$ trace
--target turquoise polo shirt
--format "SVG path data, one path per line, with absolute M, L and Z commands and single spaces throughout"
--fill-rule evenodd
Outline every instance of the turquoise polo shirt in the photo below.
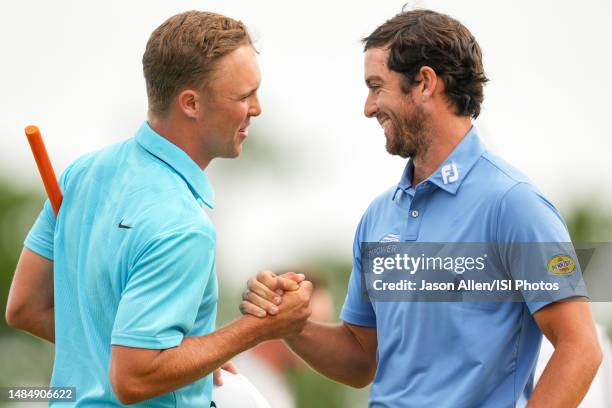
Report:
M 476 129 L 472 128 L 450 155 L 431 176 L 415 187 L 411 185 L 413 164 L 409 161 L 399 183 L 373 201 L 363 216 L 357 229 L 353 249 L 354 262 L 346 299 L 340 317 L 349 324 L 377 328 L 377 369 L 369 400 L 369 407 L 500 408 L 522 406 L 532 392 L 534 372 L 542 335 L 532 315 L 549 303 L 569 296 L 567 291 L 550 293 L 545 301 L 503 302 L 469 302 L 377 301 L 370 296 L 364 296 L 361 244 L 383 242 L 426 243 L 484 243 L 498 245 L 500 259 L 510 275 L 515 274 L 514 260 L 503 253 L 509 243 L 569 243 L 570 239 L 565 223 L 553 205 L 547 201 L 528 179 L 500 158 L 487 151 L 478 136 Z M 550 280 L 546 264 L 529 270 L 531 281 Z M 571 296 L 586 296 L 582 286 L 573 292 Z
M 215 329 L 218 293 L 215 262 L 216 236 L 214 226 L 203 210 L 204 206 L 213 207 L 213 190 L 203 171 L 185 152 L 144 123 L 133 138 L 80 158 L 69 166 L 61 176 L 60 184 L 64 197 L 57 221 L 48 200 L 26 239 L 25 246 L 40 255 L 54 261 L 55 329 L 55 358 L 51 386 L 76 387 L 76 406 L 121 406 L 109 382 L 109 364 L 112 345 L 151 349 L 166 349 L 179 346 L 185 337 L 206 335 Z M 212 375 L 184 387 L 135 406 L 145 407 L 209 407 L 212 389 Z

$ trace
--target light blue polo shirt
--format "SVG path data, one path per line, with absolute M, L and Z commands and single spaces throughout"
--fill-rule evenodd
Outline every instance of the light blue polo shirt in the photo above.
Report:
M 566 225 L 554 206 L 544 198 L 528 179 L 501 159 L 487 151 L 478 137 L 476 129 L 472 128 L 450 155 L 430 177 L 413 188 L 411 184 L 413 164 L 409 161 L 399 184 L 375 199 L 364 214 L 357 229 L 353 248 L 354 260 L 347 296 L 340 317 L 345 322 L 361 326 L 376 327 L 378 343 L 377 357 L 378 365 L 370 396 L 369 407 L 503 408 L 523 405 L 532 392 L 534 372 L 542 335 L 532 315 L 551 301 L 567 297 L 564 293 L 550 295 L 550 301 L 530 302 L 423 302 L 372 301 L 369 296 L 362 296 L 361 242 L 505 243 L 570 242 Z M 531 272 L 533 280 L 548 273 L 545 267 Z
M 108 382 L 111 345 L 153 349 L 166 349 L 179 346 L 185 337 L 206 335 L 214 330 L 218 295 L 215 261 L 216 236 L 214 226 L 203 210 L 203 206 L 213 207 L 213 190 L 203 171 L 187 154 L 144 123 L 133 138 L 80 158 L 67 168 L 59 181 L 64 198 L 57 220 L 48 201 L 25 241 L 25 247 L 54 262 L 55 326 L 55 358 L 51 386 L 76 387 L 77 406 L 121 406 Z M 212 388 L 212 375 L 192 384 L 138 405 L 144 407 L 209 407 Z

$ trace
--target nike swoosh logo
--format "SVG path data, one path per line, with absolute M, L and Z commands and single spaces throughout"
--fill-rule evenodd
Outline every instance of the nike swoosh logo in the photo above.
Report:
M 131 229 L 132 227 L 133 226 L 123 224 L 123 220 L 118 224 L 118 228 L 127 229 Z

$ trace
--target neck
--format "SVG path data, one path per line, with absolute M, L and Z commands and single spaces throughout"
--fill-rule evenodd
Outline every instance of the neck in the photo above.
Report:
M 212 157 L 208 157 L 198 143 L 199 139 L 192 124 L 174 117 L 173 113 L 168 113 L 167 116 L 161 117 L 149 113 L 148 118 L 148 122 L 152 129 L 165 138 L 180 148 L 203 170 L 207 167 L 212 160 Z
M 469 117 L 459 117 L 452 115 L 453 116 L 442 118 L 431 118 L 428 130 L 428 136 L 431 142 L 427 150 L 413 158 L 414 171 L 411 185 L 415 186 L 430 176 L 448 157 L 468 132 L 472 125 Z

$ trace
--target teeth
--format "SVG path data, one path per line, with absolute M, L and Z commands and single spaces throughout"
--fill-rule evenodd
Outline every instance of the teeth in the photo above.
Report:
M 390 122 L 390 119 L 388 119 L 384 120 L 381 124 L 382 128 L 385 129 L 389 126 Z

